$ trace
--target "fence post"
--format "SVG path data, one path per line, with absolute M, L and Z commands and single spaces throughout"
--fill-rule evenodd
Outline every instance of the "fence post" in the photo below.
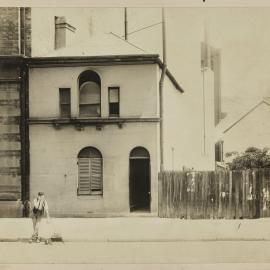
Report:
M 161 211 L 162 205 L 162 186 L 161 188 L 162 183 L 162 179 L 161 172 L 159 172 L 158 175 L 158 216 L 161 217 L 162 217 L 162 213 L 161 215 L 162 209 Z
M 229 177 L 229 217 L 227 218 L 231 218 L 233 217 L 232 212 L 232 171 L 228 171 Z

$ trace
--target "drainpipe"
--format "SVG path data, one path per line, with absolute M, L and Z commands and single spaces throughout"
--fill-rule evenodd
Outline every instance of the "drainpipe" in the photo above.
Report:
M 23 8 L 19 8 L 19 15 L 18 17 L 19 21 L 18 25 L 19 39 L 19 44 L 20 42 L 19 49 L 19 54 L 25 56 L 25 52 L 26 32 L 25 28 L 26 22 L 25 24 L 26 11 L 24 6 Z
M 21 10 L 20 12 L 21 8 L 19 6 L 18 11 L 18 55 L 22 54 L 21 53 L 21 15 L 20 17 Z
M 128 29 L 127 15 L 127 9 L 126 6 L 124 10 L 125 12 L 125 33 L 124 37 L 125 35 L 125 40 L 129 39 L 128 38 L 127 27 Z
M 162 10 L 162 34 L 163 54 L 163 59 L 162 72 L 161 77 L 159 83 L 159 93 L 160 113 L 160 171 L 161 173 L 164 169 L 164 146 L 163 148 L 164 143 L 163 124 L 163 116 L 164 112 L 163 105 L 163 95 L 164 81 L 167 67 L 166 56 L 166 34 L 165 15 L 165 11 L 163 7 Z
M 206 92 L 205 85 L 205 71 L 206 73 L 207 69 L 211 69 L 211 54 L 210 47 L 208 43 L 208 39 L 207 26 L 205 21 L 204 24 L 204 41 L 205 45 L 204 54 L 205 54 L 204 57 L 203 74 L 203 115 L 203 154 L 205 157 L 206 153 L 206 109 L 205 90 Z
M 26 46 L 26 28 L 25 30 L 26 24 L 26 18 L 25 20 L 26 15 L 26 11 L 25 7 L 19 7 L 18 10 L 18 54 L 21 55 L 25 56 Z

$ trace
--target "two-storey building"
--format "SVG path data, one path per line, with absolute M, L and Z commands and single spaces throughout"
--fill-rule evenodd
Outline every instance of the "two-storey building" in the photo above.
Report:
M 107 39 L 107 45 L 111 42 L 110 50 L 114 55 L 91 55 L 93 41 L 89 41 L 89 48 L 83 51 L 82 47 L 57 51 L 57 56 L 41 57 L 33 57 L 29 62 L 29 117 L 30 159 L 31 168 L 30 173 L 30 194 L 32 198 L 39 190 L 44 191 L 50 204 L 51 212 L 55 215 L 83 215 L 108 213 L 112 214 L 127 213 L 134 210 L 143 210 L 157 212 L 158 204 L 158 172 L 160 168 L 160 79 L 162 63 L 157 55 L 145 54 L 140 54 L 125 42 L 112 36 Z M 164 99 L 172 94 L 176 100 L 180 98 L 183 91 L 168 71 L 165 80 Z M 171 114 L 168 110 L 174 110 L 174 105 L 171 109 L 167 107 L 164 114 L 164 125 Z M 82 55 L 74 55 L 77 50 Z M 102 43 L 97 47 L 101 50 Z

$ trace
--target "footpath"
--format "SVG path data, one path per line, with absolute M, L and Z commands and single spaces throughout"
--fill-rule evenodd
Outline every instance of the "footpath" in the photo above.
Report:
M 40 236 L 46 238 L 50 238 L 54 232 L 60 234 L 65 242 L 166 242 L 189 241 L 270 241 L 270 218 L 247 220 L 193 220 L 169 219 L 154 217 L 118 217 L 114 218 L 52 218 L 48 225 L 45 217 L 42 221 L 40 229 Z M 0 242 L 24 241 L 30 238 L 32 231 L 32 220 L 29 218 L 0 218 Z

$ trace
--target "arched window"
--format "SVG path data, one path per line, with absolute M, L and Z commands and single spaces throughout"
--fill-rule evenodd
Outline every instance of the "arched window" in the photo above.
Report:
M 79 112 L 80 116 L 84 117 L 85 116 L 100 116 L 101 91 L 101 81 L 99 76 L 96 72 L 89 70 L 82 72 L 80 76 L 79 77 Z
M 93 147 L 86 147 L 81 150 L 78 155 L 78 195 L 95 195 L 103 193 L 102 168 L 102 156 L 99 150 Z

